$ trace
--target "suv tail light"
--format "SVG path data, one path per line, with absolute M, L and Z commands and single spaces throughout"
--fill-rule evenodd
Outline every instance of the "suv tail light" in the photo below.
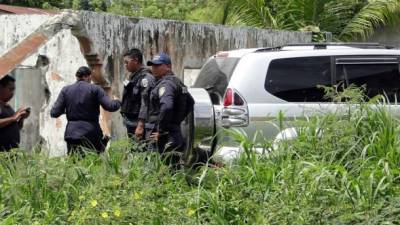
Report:
M 225 107 L 228 106 L 232 105 L 233 101 L 233 92 L 231 88 L 227 88 L 224 98 L 224 105 Z
M 221 112 L 221 122 L 223 127 L 244 127 L 248 125 L 249 118 L 248 113 L 248 109 L 247 104 L 243 97 L 234 89 L 228 87 L 225 93 L 223 103 L 224 107 Z
M 234 90 L 230 88 L 227 88 L 224 98 L 224 105 L 225 107 L 233 105 L 237 106 L 241 106 L 244 105 L 244 101 L 242 97 L 236 92 L 232 91 Z

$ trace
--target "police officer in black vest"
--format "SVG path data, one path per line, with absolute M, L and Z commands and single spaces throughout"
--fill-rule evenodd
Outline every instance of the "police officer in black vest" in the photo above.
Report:
M 97 150 L 98 153 L 103 152 L 105 147 L 102 142 L 103 134 L 99 123 L 100 105 L 106 110 L 112 112 L 117 111 L 120 107 L 120 101 L 116 99 L 111 100 L 104 90 L 99 86 L 91 84 L 91 70 L 87 67 L 84 66 L 79 68 L 76 74 L 77 81 L 73 84 L 67 86 L 62 89 L 58 97 L 51 110 L 51 117 L 56 118 L 65 113 L 68 121 L 65 132 L 65 141 L 67 142 L 68 154 L 77 152 L 82 154 L 81 147 L 84 147 Z
M 149 129 L 150 134 L 149 138 L 157 142 L 158 151 L 166 161 L 167 164 L 171 164 L 174 168 L 178 168 L 183 152 L 184 143 L 180 126 L 181 121 L 177 118 L 176 105 L 180 103 L 177 102 L 180 87 L 174 81 L 174 79 L 178 79 L 171 70 L 171 59 L 166 53 L 162 53 L 155 56 L 152 60 L 147 62 L 147 66 L 152 66 L 152 71 L 156 81 L 155 86 L 150 95 L 150 99 L 149 120 L 146 127 Z
M 13 148 L 18 148 L 20 140 L 20 129 L 22 128 L 24 119 L 28 117 L 30 113 L 30 109 L 23 107 L 18 109 L 16 113 L 8 103 L 14 95 L 15 89 L 15 79 L 9 75 L 5 75 L 0 81 L 0 152 L 4 151 L 8 151 Z
M 121 111 L 124 121 L 124 125 L 126 126 L 128 135 L 131 138 L 136 138 L 139 140 L 144 138 L 145 130 L 145 122 L 148 117 L 148 108 L 150 96 L 150 91 L 154 86 L 155 80 L 151 73 L 151 71 L 143 66 L 143 53 L 138 49 L 129 49 L 129 51 L 124 54 L 124 63 L 126 70 L 130 72 L 129 78 L 124 82 L 123 99 L 122 97 Z

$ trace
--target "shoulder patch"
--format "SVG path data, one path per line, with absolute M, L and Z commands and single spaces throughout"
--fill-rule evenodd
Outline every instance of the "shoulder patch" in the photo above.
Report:
M 161 96 L 162 98 L 162 96 L 165 92 L 165 87 L 160 87 L 158 93 L 160 98 Z
M 148 88 L 148 82 L 147 78 L 143 78 L 141 82 L 142 83 L 142 87 L 146 88 L 147 86 Z
M 126 86 L 129 84 L 129 80 L 126 79 L 123 81 L 123 85 Z

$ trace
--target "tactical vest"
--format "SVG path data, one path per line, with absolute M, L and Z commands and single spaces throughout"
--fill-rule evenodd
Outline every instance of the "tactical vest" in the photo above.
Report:
M 121 114 L 125 117 L 129 118 L 130 119 L 137 119 L 138 116 L 140 111 L 141 103 L 141 95 L 140 91 L 141 87 L 141 80 L 148 74 L 146 73 L 141 73 L 139 74 L 138 74 L 132 79 L 129 82 L 124 88 L 122 97 L 121 110 Z
M 178 125 L 186 118 L 189 113 L 193 111 L 194 107 L 194 99 L 188 91 L 186 86 L 182 82 L 179 78 L 174 75 L 172 76 L 167 76 L 163 79 L 173 82 L 177 88 L 176 92 L 174 96 L 174 105 L 173 112 L 174 116 L 171 123 Z M 158 91 L 159 87 L 156 87 L 152 92 L 152 97 L 151 101 L 152 109 L 150 114 L 149 123 L 155 123 L 159 121 L 157 121 L 160 110 Z
M 187 116 L 190 112 L 193 112 L 194 108 L 194 103 L 195 103 L 193 98 L 189 92 L 187 87 L 178 77 L 174 76 L 168 76 L 164 78 L 173 82 L 174 82 L 177 87 L 177 91 L 175 100 L 174 105 L 174 115 L 175 115 L 173 120 L 176 124 L 180 124 Z

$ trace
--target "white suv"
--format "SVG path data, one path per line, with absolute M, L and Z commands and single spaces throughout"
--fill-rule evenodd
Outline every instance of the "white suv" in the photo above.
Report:
M 190 145 L 196 151 L 201 151 L 216 158 L 229 159 L 236 156 L 240 151 L 239 145 L 228 136 L 216 135 L 223 128 L 232 129 L 241 127 L 251 139 L 257 130 L 262 133 L 264 138 L 274 139 L 278 136 L 282 136 L 282 132 L 290 132 L 294 129 L 279 130 L 276 125 L 267 122 L 275 119 L 282 111 L 286 121 L 296 118 L 301 118 L 319 111 L 335 108 L 335 104 L 324 98 L 324 91 L 318 85 L 330 86 L 341 83 L 346 86 L 353 84 L 358 86 L 366 85 L 366 94 L 370 97 L 385 93 L 392 102 L 400 91 L 400 77 L 399 70 L 400 50 L 372 43 L 327 43 L 325 44 L 308 44 L 290 45 L 272 48 L 245 49 L 221 52 L 209 58 L 202 68 L 194 85 L 190 90 L 196 102 L 194 116 L 187 121 L 186 131 Z

